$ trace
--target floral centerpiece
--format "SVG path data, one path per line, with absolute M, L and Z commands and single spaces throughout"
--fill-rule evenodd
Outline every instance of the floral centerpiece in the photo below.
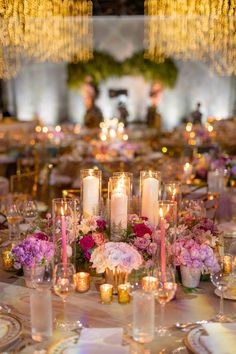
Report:
M 95 216 L 85 219 L 83 219 L 79 226 L 79 235 L 77 245 L 77 268 L 89 267 L 91 270 L 96 269 L 97 274 L 105 272 L 106 281 L 111 282 L 112 276 L 116 278 L 116 283 L 120 281 L 124 282 L 127 281 L 127 275 L 133 271 L 142 267 L 153 267 L 158 246 L 155 233 L 149 224 L 147 218 L 138 217 L 137 215 L 131 215 L 130 217 L 128 229 L 119 242 L 110 242 L 109 237 L 109 230 L 104 219 Z
M 28 235 L 28 237 L 21 242 L 16 245 L 12 250 L 12 256 L 14 260 L 14 267 L 17 269 L 23 268 L 26 286 L 29 287 L 33 287 L 33 276 L 42 277 L 44 273 L 46 264 L 51 261 L 54 255 L 54 246 L 52 242 L 48 241 L 48 236 L 43 232 L 38 232 Z
M 138 217 L 137 215 L 130 215 L 129 219 L 130 223 L 126 232 L 120 241 L 129 245 L 141 255 L 142 259 L 142 265 L 149 268 L 154 265 L 154 259 L 157 249 L 156 235 L 152 228 L 149 224 L 147 218 Z M 79 236 L 77 246 L 77 263 L 80 265 L 87 261 L 91 261 L 91 268 L 93 268 L 92 263 L 93 258 L 91 257 L 96 248 L 103 245 L 109 241 L 109 231 L 105 220 L 99 217 L 94 216 L 83 220 L 82 220 L 79 226 Z
M 182 283 L 188 287 L 194 287 L 186 279 L 186 271 L 188 275 L 195 274 L 199 277 L 198 282 L 199 283 L 201 273 L 204 274 L 217 271 L 219 267 L 217 256 L 217 248 L 220 243 L 220 238 L 221 234 L 214 222 L 210 219 L 185 212 L 182 217 L 180 215 L 179 225 L 176 230 L 176 240 L 171 247 L 171 251 L 174 256 L 175 264 L 180 267 L 182 279 Z
M 22 267 L 31 268 L 36 265 L 43 266 L 48 262 L 52 260 L 54 253 L 54 247 L 52 242 L 48 241 L 47 235 L 42 232 L 37 232 L 33 234 L 27 236 L 28 237 L 18 244 L 12 249 L 12 253 L 14 260 L 14 268 L 19 269 Z

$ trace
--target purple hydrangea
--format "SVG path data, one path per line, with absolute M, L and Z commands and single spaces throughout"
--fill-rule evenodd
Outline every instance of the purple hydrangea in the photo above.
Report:
M 31 267 L 35 264 L 42 264 L 45 262 L 49 261 L 53 258 L 54 252 L 54 247 L 53 243 L 46 240 L 42 240 L 31 235 L 30 236 L 14 247 L 12 251 L 12 254 L 14 258 L 14 266 L 17 270 L 22 266 Z

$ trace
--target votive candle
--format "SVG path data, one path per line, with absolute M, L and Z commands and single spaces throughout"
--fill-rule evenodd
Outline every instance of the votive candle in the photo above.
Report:
M 13 264 L 14 266 L 14 260 L 13 258 L 10 250 L 5 250 L 3 251 L 2 252 L 2 265 L 4 270 L 10 270 L 14 269 Z
M 128 283 L 126 284 L 122 284 L 118 285 L 118 302 L 121 304 L 126 304 L 130 302 L 130 284 Z
M 74 277 L 76 289 L 76 291 L 82 293 L 88 291 L 90 288 L 90 274 L 86 272 L 79 272 L 75 274 Z
M 143 290 L 148 291 L 146 292 L 151 292 L 156 290 L 157 289 L 157 285 L 158 279 L 156 277 L 152 276 L 146 276 L 142 278 L 141 282 Z
M 110 284 L 104 284 L 100 285 L 100 294 L 101 302 L 104 304 L 110 304 L 112 302 L 113 298 L 113 286 Z

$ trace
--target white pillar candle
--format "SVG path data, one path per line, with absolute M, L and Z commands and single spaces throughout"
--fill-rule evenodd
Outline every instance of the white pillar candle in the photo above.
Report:
M 156 225 L 156 217 L 157 219 L 156 212 L 156 205 L 159 198 L 159 181 L 155 178 L 151 177 L 143 178 L 142 196 L 141 215 L 147 217 L 150 223 L 154 226 Z
M 113 192 L 111 196 L 110 214 L 111 216 L 111 225 L 119 226 L 123 229 L 127 229 L 128 217 L 128 196 L 126 195 L 125 188 L 121 186 L 118 185 L 118 186 Z
M 99 211 L 99 179 L 95 176 L 87 176 L 83 178 L 83 215 L 85 218 L 90 216 L 97 215 Z

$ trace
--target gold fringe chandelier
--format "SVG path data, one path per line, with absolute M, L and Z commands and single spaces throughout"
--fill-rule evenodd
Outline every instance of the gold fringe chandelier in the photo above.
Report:
M 236 0 L 155 0 L 145 0 L 145 13 L 147 16 L 145 28 L 145 56 L 150 59 L 160 62 L 167 56 L 171 56 L 183 60 L 196 60 L 208 63 L 214 70 L 223 75 L 232 75 L 236 73 Z
M 92 49 L 93 45 L 92 34 L 92 1 L 88 0 L 0 0 L 0 45 L 3 52 L 9 51 L 9 47 L 14 48 L 15 55 L 17 55 L 23 60 L 31 60 L 57 62 L 64 61 L 70 62 L 87 61 L 92 57 Z

